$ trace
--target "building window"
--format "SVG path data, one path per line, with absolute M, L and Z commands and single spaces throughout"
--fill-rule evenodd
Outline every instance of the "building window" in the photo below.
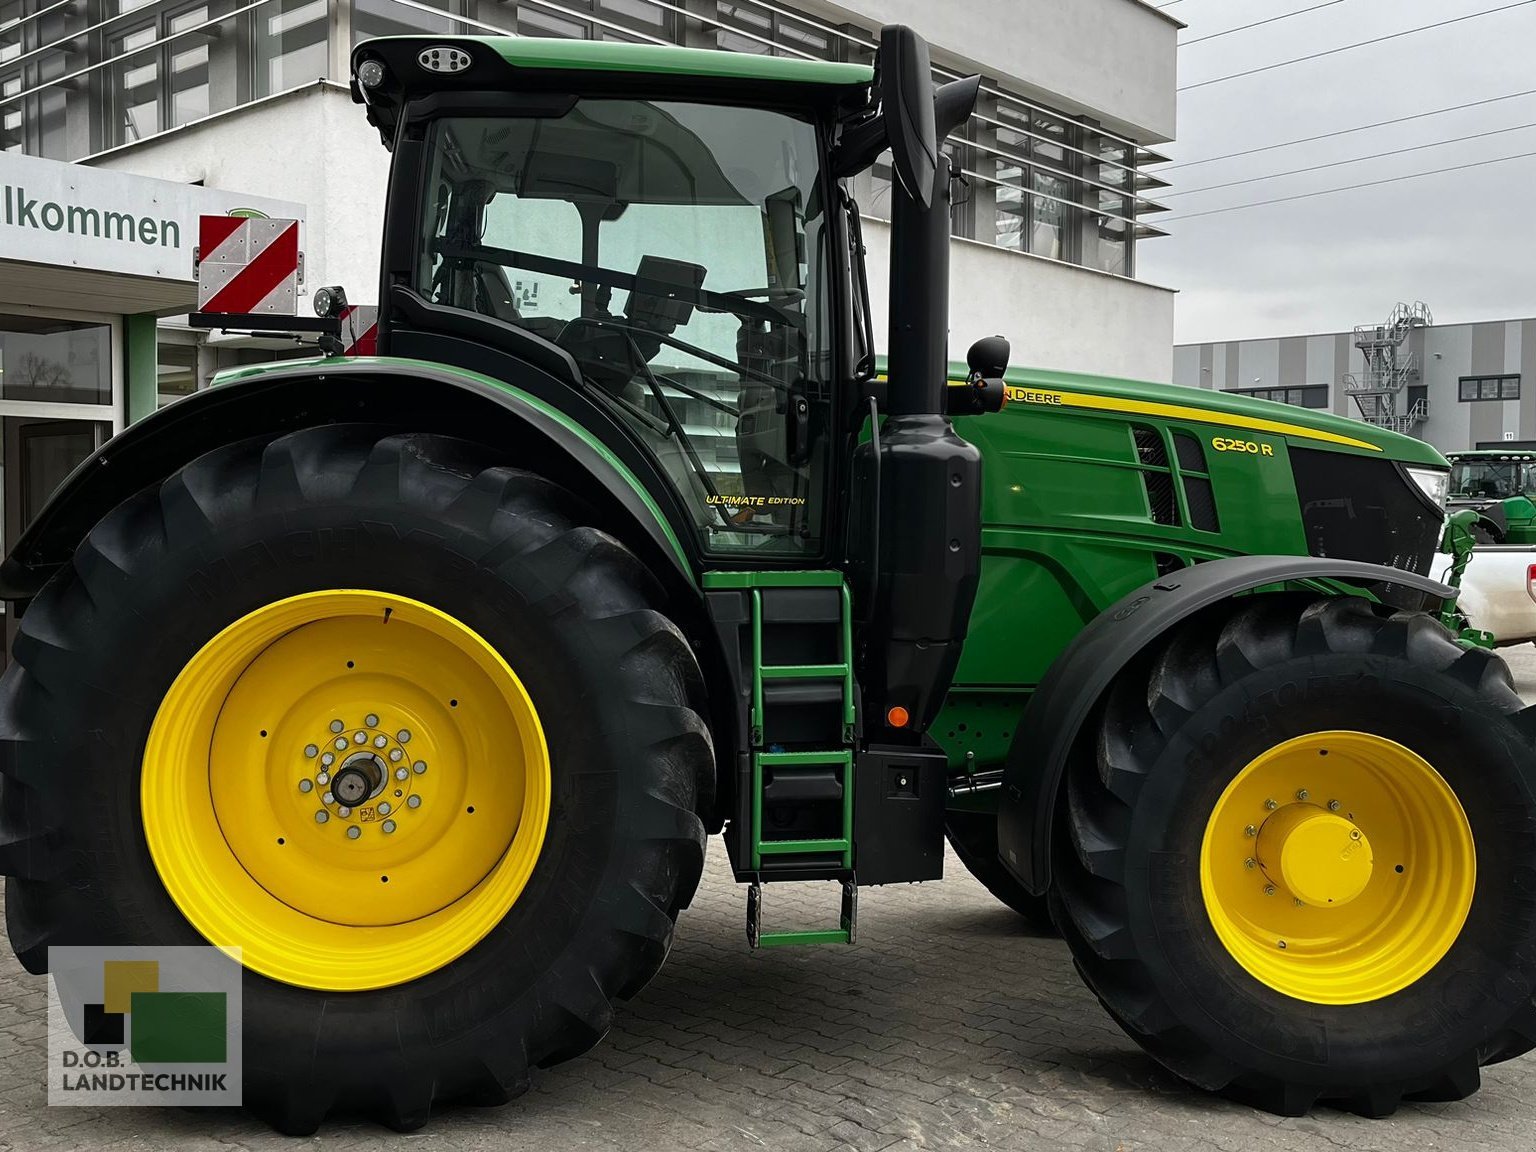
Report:
M 1228 393 L 1306 408 L 1319 409 L 1327 409 L 1329 401 L 1329 387 L 1325 384 L 1309 384 L 1305 385 L 1279 388 L 1263 388 L 1225 389 Z
M 0 315 L 0 401 L 23 401 L 101 405 L 112 404 L 111 329 L 107 324 L 76 322 L 42 317 Z
M 1459 400 L 1466 401 L 1519 399 L 1520 393 L 1520 377 L 1517 373 L 1495 376 L 1471 377 L 1461 377 L 1459 381 Z
M 277 0 L 256 10 L 256 96 L 264 96 L 279 93 L 327 77 L 329 61 L 329 0 Z

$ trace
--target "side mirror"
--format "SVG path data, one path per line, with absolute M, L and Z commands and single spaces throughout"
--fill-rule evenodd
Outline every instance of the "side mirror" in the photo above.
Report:
M 882 111 L 894 170 L 907 194 L 925 209 L 931 206 L 934 180 L 939 160 L 935 122 L 934 93 L 928 44 L 914 31 L 905 25 L 886 25 L 881 32 L 879 61 Z
M 1005 401 L 1005 387 L 1004 378 L 1011 351 L 1010 343 L 1005 337 L 995 335 L 977 340 L 968 351 L 967 360 L 969 375 L 964 382 L 951 381 L 946 390 L 946 414 L 951 415 L 976 415 L 1000 411 Z
M 1008 365 L 1011 353 L 1011 345 L 1007 338 L 999 335 L 978 339 L 969 349 L 967 355 L 967 364 L 972 376 L 988 379 L 1002 377 Z

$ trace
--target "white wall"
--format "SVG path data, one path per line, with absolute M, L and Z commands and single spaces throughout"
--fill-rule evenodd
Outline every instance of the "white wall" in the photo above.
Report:
M 1169 140 L 1175 134 L 1176 40 L 1180 22 L 1136 0 L 885 0 L 800 0 L 791 6 L 836 22 L 852 17 L 871 24 L 904 23 L 913 27 L 940 53 L 968 63 L 986 77 L 1009 80 L 1009 86 L 1066 111 L 1085 113 L 1145 144 Z
M 952 360 L 963 360 L 970 344 L 980 337 L 999 333 L 1011 339 L 1013 366 L 1059 369 L 1161 382 L 1173 379 L 1173 291 L 1164 288 L 964 240 L 952 241 L 949 353 Z M 866 218 L 863 225 L 877 346 L 886 347 L 888 312 L 889 225 Z
M 91 164 L 184 183 L 189 182 L 304 203 L 309 211 L 304 242 L 307 289 L 326 284 L 342 284 L 353 302 L 370 303 L 377 299 L 381 234 L 389 156 L 364 114 L 343 89 L 318 84 L 102 155 Z

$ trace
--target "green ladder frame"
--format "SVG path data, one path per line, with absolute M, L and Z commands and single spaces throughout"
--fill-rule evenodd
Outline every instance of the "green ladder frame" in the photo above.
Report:
M 750 734 L 752 744 L 750 862 L 753 872 L 760 870 L 764 857 L 840 853 L 842 869 L 853 871 L 854 765 L 852 748 L 856 718 L 853 661 L 851 596 L 841 572 L 812 572 L 768 572 L 729 574 L 743 579 L 733 586 L 751 588 L 753 673 Z M 841 605 L 841 662 L 830 664 L 764 665 L 762 592 L 763 587 L 837 587 Z M 843 782 L 841 836 L 827 839 L 764 840 L 762 836 L 762 793 L 764 769 L 777 765 L 822 765 L 838 768 Z M 764 684 L 769 681 L 824 680 L 840 679 L 843 690 L 843 748 L 775 753 L 764 749 Z M 838 929 L 762 933 L 756 929 L 761 906 L 761 885 L 754 882 L 749 893 L 749 936 L 755 948 L 830 943 L 852 943 L 855 935 L 856 883 L 844 880 L 842 923 Z

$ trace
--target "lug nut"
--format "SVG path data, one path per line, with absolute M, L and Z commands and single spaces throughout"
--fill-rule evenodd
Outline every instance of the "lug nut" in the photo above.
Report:
M 1304 901 L 1299 898 L 1294 898 L 1294 906 L 1299 907 L 1305 907 Z
M 316 781 L 319 785 L 324 786 L 328 784 L 330 778 L 328 773 L 324 771 L 317 774 Z
M 412 765 L 413 769 L 416 774 L 424 774 L 427 770 L 427 763 L 422 760 L 417 760 Z
M 320 761 L 323 766 L 329 766 L 334 763 L 335 758 L 333 753 L 327 752 L 322 755 Z
M 1256 867 L 1256 860 L 1252 857 L 1245 859 L 1244 864 L 1245 869 L 1251 870 Z
M 406 802 L 409 808 L 415 809 L 421 806 L 422 800 L 419 795 L 411 795 Z
M 406 729 L 401 729 L 397 734 L 398 741 L 403 744 L 409 742 L 411 738 L 411 732 Z
M 346 818 L 350 817 L 352 811 L 351 808 L 343 805 L 343 806 L 338 807 L 337 815 L 342 818 Z
M 1244 832 L 1245 836 L 1250 837 L 1256 836 L 1257 830 L 1255 826 L 1250 824 L 1245 827 Z
M 378 811 L 380 815 L 388 815 L 391 810 L 391 805 L 386 801 L 378 804 Z
M 299 780 L 298 787 L 301 792 L 307 793 L 311 791 L 314 786 L 312 781 L 306 778 Z
M 1327 804 L 1328 811 L 1335 812 L 1340 810 L 1341 806 L 1340 802 L 1336 800 L 1330 800 Z
M 359 730 L 359 731 L 355 733 L 353 739 L 355 743 L 360 745 L 368 743 L 368 734 L 364 731 Z
M 1263 891 L 1266 896 L 1273 896 L 1276 890 L 1273 885 L 1266 885 Z
M 385 834 L 392 834 L 396 829 L 396 823 L 392 820 L 386 820 L 382 825 L 382 829 Z
M 1273 811 L 1278 807 L 1278 803 L 1272 799 L 1266 799 L 1264 802 L 1264 807 L 1268 810 Z
M 347 828 L 346 836 L 350 839 L 356 839 L 360 837 L 361 833 L 361 829 L 357 825 L 352 825 Z
M 317 756 L 319 751 L 317 745 L 312 743 L 305 746 L 304 753 L 305 757 L 313 759 Z
M 1357 829 L 1351 829 L 1349 836 L 1352 841 L 1359 841 L 1361 838 L 1361 832 Z
M 396 779 L 402 781 L 407 779 L 409 775 L 408 769 L 403 766 L 396 769 L 395 774 Z
M 373 742 L 374 746 L 381 749 L 387 746 L 388 741 L 386 735 L 380 734 L 374 737 Z
M 398 748 L 390 749 L 389 758 L 392 762 L 398 762 L 403 759 L 403 751 Z
M 328 791 L 323 794 L 322 799 L 323 802 L 328 805 L 334 803 L 334 793 Z
M 377 727 L 379 723 L 379 717 L 375 714 L 369 713 L 371 714 L 366 715 L 364 722 L 366 727 Z
M 339 719 L 333 719 L 329 725 L 330 729 L 333 733 L 339 733 L 343 731 L 345 726 L 343 722 Z
M 1309 793 L 1307 789 L 1303 788 L 1298 790 L 1296 793 L 1296 797 L 1298 801 L 1306 801 L 1309 797 Z
M 329 819 L 329 813 L 324 810 L 318 810 L 315 814 L 314 818 L 317 823 L 322 824 L 326 823 Z
M 348 746 L 348 742 L 345 737 L 337 737 L 334 742 L 334 747 L 338 750 L 346 750 Z

